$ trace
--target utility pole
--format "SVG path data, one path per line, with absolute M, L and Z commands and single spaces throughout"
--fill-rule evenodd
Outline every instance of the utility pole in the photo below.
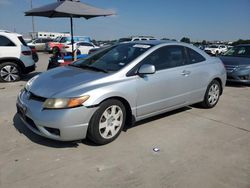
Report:
M 34 17 L 32 15 L 32 31 L 34 35 L 35 30 Z M 32 10 L 33 8 L 33 4 L 32 0 L 30 0 L 30 5 Z

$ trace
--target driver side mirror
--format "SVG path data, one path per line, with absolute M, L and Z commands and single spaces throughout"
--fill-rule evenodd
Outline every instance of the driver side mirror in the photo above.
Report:
M 145 64 L 143 65 L 139 68 L 138 73 L 140 75 L 150 74 L 154 74 L 156 70 L 155 71 L 155 66 L 151 64 Z

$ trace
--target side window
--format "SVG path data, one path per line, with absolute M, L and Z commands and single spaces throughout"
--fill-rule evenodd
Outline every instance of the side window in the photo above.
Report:
M 4 36 L 0 36 L 0 46 L 16 46 L 12 41 Z
M 60 43 L 64 43 L 67 42 L 67 38 L 66 37 L 62 37 L 60 41 Z
M 186 59 L 184 51 L 184 47 L 180 46 L 166 46 L 156 50 L 143 60 L 143 64 L 152 64 L 155 66 L 156 70 L 160 70 L 177 67 L 180 66 L 185 65 Z
M 191 49 L 186 47 L 189 58 L 189 60 L 188 64 L 192 64 L 201 62 L 205 61 L 205 58 L 197 52 Z

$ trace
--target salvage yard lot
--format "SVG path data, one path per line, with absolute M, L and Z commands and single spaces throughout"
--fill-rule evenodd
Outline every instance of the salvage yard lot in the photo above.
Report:
M 142 121 L 122 132 L 118 139 L 106 146 L 96 146 L 87 141 L 79 142 L 59 142 L 43 138 L 30 132 L 15 114 L 16 110 L 15 103 L 17 94 L 24 86 L 28 78 L 37 73 L 25 77 L 26 81 L 4 84 L 0 82 L 0 188 L 11 187 L 15 188 L 40 187 L 125 187 L 149 187 L 188 187 L 231 188 L 250 187 L 250 86 L 228 85 L 225 90 L 218 104 L 215 108 L 207 110 L 192 106 Z M 41 53 L 36 72 L 42 72 L 46 70 L 49 55 Z M 154 146 L 161 150 L 157 153 L 153 151 Z

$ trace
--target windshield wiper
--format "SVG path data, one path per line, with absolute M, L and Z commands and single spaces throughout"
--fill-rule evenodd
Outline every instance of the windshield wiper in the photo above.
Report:
M 70 66 L 79 67 L 77 68 L 87 69 L 100 72 L 108 73 L 108 71 L 103 69 L 91 66 L 85 65 L 78 65 L 70 64 Z

